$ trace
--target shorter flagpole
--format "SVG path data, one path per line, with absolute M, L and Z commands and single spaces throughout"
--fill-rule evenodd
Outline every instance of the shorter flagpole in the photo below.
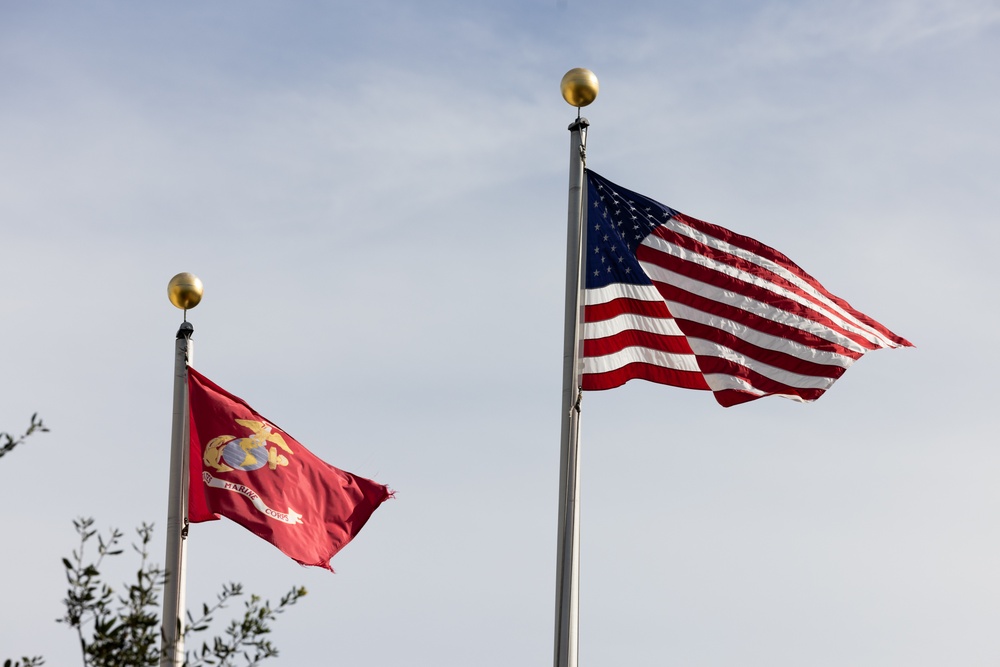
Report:
M 579 116 L 579 109 L 595 100 L 598 90 L 597 78 L 588 70 L 578 68 L 569 71 L 562 79 L 561 88 L 564 99 L 578 109 L 577 119 L 568 127 L 571 134 L 567 238 L 567 265 L 565 305 L 558 529 L 554 667 L 577 667 L 579 638 L 580 518 L 579 493 L 579 426 L 581 389 L 580 346 L 583 305 L 580 299 L 582 284 L 583 249 L 586 243 L 586 228 L 583 222 L 584 178 L 586 134 L 590 122 Z
M 184 648 L 183 625 L 186 608 L 187 507 L 189 421 L 187 379 L 187 368 L 193 361 L 193 325 L 186 321 L 186 311 L 200 302 L 203 291 L 202 282 L 191 273 L 181 273 L 172 278 L 168 286 L 168 295 L 172 303 L 185 312 L 184 320 L 176 335 L 173 392 L 173 403 L 165 565 L 166 577 L 164 589 L 159 667 L 181 667 L 184 662 Z

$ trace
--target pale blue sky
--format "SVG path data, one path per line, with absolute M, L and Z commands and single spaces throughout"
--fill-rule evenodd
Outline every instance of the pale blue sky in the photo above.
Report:
M 336 2 L 86 3 L 0 1 L 0 276 L 8 287 L 0 297 L 0 430 L 17 431 L 38 410 L 52 429 L 0 461 L 0 497 L 7 508 L 0 566 L 0 658 L 43 653 L 52 665 L 77 664 L 75 637 L 55 623 L 65 589 L 60 558 L 75 546 L 71 520 L 81 514 L 127 530 L 144 520 L 165 523 L 173 338 L 182 316 L 166 301 L 166 283 L 177 271 L 195 271 L 206 284 L 205 301 L 193 312 L 196 366 L 333 464 L 388 484 L 399 492 L 332 563 L 338 574 L 300 568 L 264 542 L 226 521 L 191 528 L 189 601 L 211 601 L 221 581 L 237 580 L 270 598 L 301 584 L 311 593 L 275 626 L 283 664 L 548 665 L 552 654 L 568 135 L 575 113 L 559 96 L 559 80 L 570 67 L 589 67 L 601 80 L 601 95 L 590 108 L 589 165 L 609 179 L 685 212 L 757 238 L 783 251 L 832 290 L 918 346 L 865 356 L 815 405 L 769 399 L 725 410 L 706 394 L 641 383 L 585 397 L 582 431 L 583 565 L 581 664 L 789 667 L 995 665 L 1000 602 L 996 354 L 1000 176 L 1000 8 L 995 1 L 753 2 Z M 130 560 L 111 579 L 130 577 Z

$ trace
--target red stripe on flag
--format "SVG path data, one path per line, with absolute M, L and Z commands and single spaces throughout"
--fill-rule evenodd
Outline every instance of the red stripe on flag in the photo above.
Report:
M 675 219 L 701 232 L 781 265 L 785 269 L 801 278 L 829 299 L 850 312 L 860 321 L 900 346 L 912 347 L 912 343 L 893 332 L 869 316 L 856 310 L 846 301 L 830 292 L 823 285 L 784 254 L 754 239 L 731 231 L 717 225 L 696 219 L 677 212 Z
M 699 282 L 708 284 L 717 289 L 733 293 L 766 304 L 768 308 L 775 309 L 774 317 L 780 318 L 785 312 L 817 323 L 869 350 L 881 347 L 872 343 L 868 338 L 861 334 L 847 329 L 824 314 L 788 297 L 703 266 L 655 250 L 641 245 L 637 250 L 637 256 L 640 260 L 663 268 Z M 777 276 L 754 266 L 759 271 L 758 276 L 769 279 Z M 791 285 L 789 290 L 808 298 Z M 741 309 L 733 309 L 744 313 Z M 663 283 L 657 283 L 658 288 Z
M 836 301 L 841 301 L 826 290 L 811 276 L 784 254 L 752 238 L 732 231 L 720 226 L 677 212 L 674 216 L 675 220 L 707 235 L 781 265 L 798 276 L 817 287 L 830 298 Z
M 597 357 L 615 353 L 631 347 L 641 347 L 676 354 L 693 354 L 685 336 L 670 336 L 633 329 L 629 329 L 608 337 L 584 340 L 583 357 Z
M 743 391 L 731 389 L 723 389 L 714 392 L 714 396 L 719 404 L 724 407 L 730 407 L 741 404 L 746 403 L 771 394 L 759 395 Z M 811 402 L 819 398 L 824 392 L 821 391 L 810 398 L 800 397 L 803 401 Z
M 749 289 L 763 290 L 764 296 L 755 298 L 768 302 L 770 296 L 776 296 L 774 292 L 743 282 L 751 278 L 760 278 L 778 287 L 795 294 L 820 308 L 834 309 L 821 298 L 808 292 L 798 285 L 770 269 L 738 256 L 678 233 L 665 226 L 653 230 L 652 234 L 672 244 L 713 261 L 731 267 L 745 277 L 741 280 L 731 276 L 725 276 L 738 285 L 744 285 Z M 816 281 L 792 264 L 783 264 L 779 267 L 796 275 L 819 293 L 836 303 L 836 299 L 827 293 Z M 838 304 L 850 311 L 849 305 Z M 676 260 L 680 259 L 668 254 L 666 256 Z M 699 267 L 704 270 L 711 271 L 709 267 Z M 751 292 L 740 292 L 747 294 L 752 296 Z
M 716 374 L 733 376 L 744 379 L 756 389 L 766 394 L 776 394 L 797 396 L 806 401 L 813 401 L 820 397 L 826 390 L 821 388 L 808 388 L 794 387 L 774 380 L 734 362 L 716 357 L 699 356 L 697 361 L 705 374 Z M 719 390 L 723 391 L 739 391 L 737 390 Z
M 620 386 L 632 379 L 641 379 L 657 383 L 690 389 L 706 390 L 710 389 L 701 373 L 697 372 L 676 370 L 639 362 L 632 363 L 610 372 L 585 374 L 581 377 L 583 390 L 605 390 Z
M 844 366 L 818 363 L 800 358 L 784 352 L 758 346 L 745 341 L 729 333 L 702 323 L 680 319 L 676 321 L 688 337 L 708 340 L 756 361 L 784 370 L 798 374 L 817 377 L 838 378 L 847 370 Z
M 652 301 L 618 298 L 604 303 L 585 306 L 584 321 L 590 323 L 608 320 L 623 314 L 631 314 L 657 318 L 671 319 L 671 314 L 663 301 Z
M 880 323 L 851 306 L 847 301 L 833 294 L 808 273 L 781 253 L 752 239 L 679 213 L 674 219 L 721 241 L 752 253 L 761 258 L 779 265 L 781 269 L 797 277 L 823 298 L 813 294 L 778 273 L 753 262 L 674 231 L 666 226 L 660 226 L 651 233 L 677 246 L 729 266 L 743 273 L 763 279 L 781 288 L 797 294 L 817 306 L 847 320 L 855 319 L 862 329 L 866 327 L 899 346 L 913 346 L 907 340 L 893 333 Z M 754 293 L 739 290 L 750 297 Z M 765 295 L 774 295 L 771 291 L 764 290 Z M 883 346 L 877 345 L 869 349 L 875 349 Z M 847 314 L 838 313 L 837 308 Z M 836 306 L 825 302 L 824 298 Z M 769 297 L 760 300 L 769 301 Z
M 722 318 L 731 320 L 752 329 L 783 339 L 795 342 L 807 347 L 836 353 L 855 360 L 861 357 L 864 352 L 852 350 L 808 332 L 743 310 L 735 307 L 693 294 L 681 288 L 663 283 L 656 283 L 657 288 L 666 300 L 682 303 L 696 309 Z M 678 320 L 678 326 L 683 329 L 682 323 Z

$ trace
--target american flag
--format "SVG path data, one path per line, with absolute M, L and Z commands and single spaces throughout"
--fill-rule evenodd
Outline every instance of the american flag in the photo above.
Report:
M 582 389 L 587 390 L 611 389 L 635 378 L 680 387 L 713 391 L 717 401 L 727 407 L 773 394 L 806 403 L 818 399 L 854 361 L 870 350 L 912 345 L 834 295 L 783 254 L 751 238 L 687 216 L 646 197 L 622 188 L 588 169 L 587 235 Z

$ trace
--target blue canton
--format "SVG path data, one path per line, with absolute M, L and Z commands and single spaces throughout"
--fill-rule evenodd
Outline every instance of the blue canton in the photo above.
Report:
M 587 170 L 588 187 L 586 273 L 586 289 L 603 287 L 612 283 L 622 283 L 652 285 L 635 256 L 637 247 L 653 230 L 676 213 L 672 209 L 641 195 L 617 186 L 594 172 Z

